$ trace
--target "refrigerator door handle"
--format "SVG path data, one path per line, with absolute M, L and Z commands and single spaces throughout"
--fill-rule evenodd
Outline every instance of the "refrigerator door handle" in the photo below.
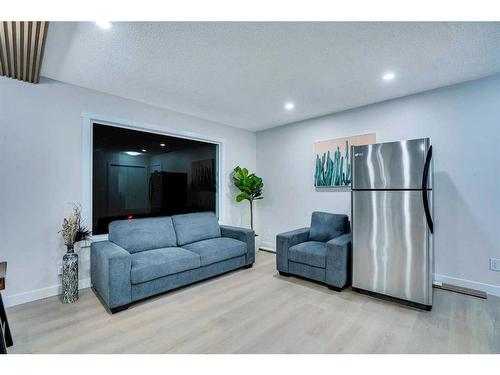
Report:
M 422 194 L 424 210 L 428 226 L 431 233 L 433 233 L 433 221 L 430 212 L 428 199 L 427 186 L 430 164 L 432 156 L 432 144 L 429 148 L 426 158 L 424 168 L 422 180 Z

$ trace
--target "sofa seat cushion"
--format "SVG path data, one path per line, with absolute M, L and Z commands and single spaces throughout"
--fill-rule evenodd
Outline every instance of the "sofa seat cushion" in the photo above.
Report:
M 288 255 L 288 260 L 316 267 L 326 268 L 326 243 L 317 241 L 308 241 L 293 246 L 289 248 Z
M 158 278 L 200 267 L 200 255 L 185 249 L 177 247 L 168 247 L 139 252 L 132 254 L 131 279 L 131 284 L 137 284 L 149 281 Z
M 221 232 L 217 217 L 213 212 L 203 212 L 199 213 L 192 213 L 172 216 L 172 219 L 177 238 L 177 245 L 181 246 L 203 240 L 221 237 Z
M 232 238 L 221 237 L 219 238 L 213 238 L 185 245 L 182 247 L 188 250 L 199 254 L 201 258 L 201 266 L 207 265 L 246 254 L 247 250 L 247 246 L 246 243 Z

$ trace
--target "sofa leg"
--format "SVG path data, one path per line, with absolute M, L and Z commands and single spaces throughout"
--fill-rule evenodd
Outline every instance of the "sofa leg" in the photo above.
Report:
M 291 274 L 281 271 L 279 271 L 279 274 L 282 276 L 289 277 L 290 275 Z
M 125 304 L 127 305 L 124 305 L 113 308 L 110 309 L 111 313 L 114 314 L 125 310 L 129 308 L 130 304 Z
M 246 265 L 241 268 L 248 269 L 253 267 L 253 263 Z
M 329 289 L 333 290 L 337 292 L 341 292 L 343 288 L 341 288 L 331 285 L 327 285 Z

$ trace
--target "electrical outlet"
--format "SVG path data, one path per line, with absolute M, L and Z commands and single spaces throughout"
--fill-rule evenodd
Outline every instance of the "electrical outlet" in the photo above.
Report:
M 57 264 L 57 269 L 58 275 L 62 275 L 63 268 L 62 261 L 58 261 Z
M 490 258 L 490 270 L 496 271 L 500 271 L 500 259 L 498 258 Z

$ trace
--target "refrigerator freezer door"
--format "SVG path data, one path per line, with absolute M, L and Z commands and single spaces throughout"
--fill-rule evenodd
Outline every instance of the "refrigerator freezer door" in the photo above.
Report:
M 432 305 L 432 269 L 430 247 L 431 243 L 426 220 L 423 208 L 421 191 L 353 191 L 353 286 L 362 289 L 426 305 Z
M 353 146 L 352 150 L 353 170 L 353 189 L 421 189 L 425 162 L 427 152 L 430 146 L 430 140 L 426 138 L 404 141 L 358 146 Z M 429 189 L 432 185 L 430 178 L 427 185 Z
M 149 188 L 149 200 L 151 212 L 155 213 L 160 212 L 163 204 L 163 190 L 164 172 L 154 172 L 150 175 Z

